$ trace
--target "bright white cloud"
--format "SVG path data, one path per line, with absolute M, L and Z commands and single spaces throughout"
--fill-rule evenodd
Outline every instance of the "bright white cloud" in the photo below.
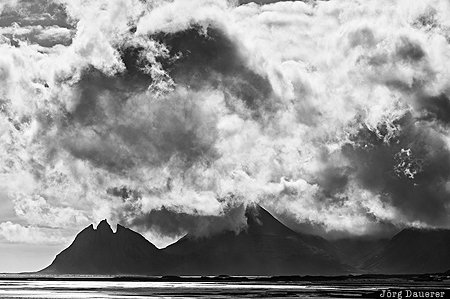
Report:
M 59 231 L 55 230 L 36 227 L 30 226 L 25 226 L 7 221 L 0 223 L 0 237 L 4 238 L 7 242 L 16 243 L 46 244 L 59 244 L 66 243 L 67 239 L 63 237 Z

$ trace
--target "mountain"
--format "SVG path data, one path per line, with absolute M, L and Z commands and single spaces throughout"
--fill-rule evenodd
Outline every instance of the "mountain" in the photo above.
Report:
M 101 221 L 96 229 L 91 225 L 80 232 L 70 246 L 57 255 L 51 265 L 39 272 L 43 274 L 116 274 L 146 274 L 151 272 L 157 266 L 160 259 L 158 248 L 148 241 L 141 235 L 118 224 L 115 234 L 106 220 Z
M 366 262 L 374 256 L 379 254 L 385 247 L 389 243 L 390 239 L 386 238 L 374 238 L 364 236 L 360 237 L 353 237 L 338 239 L 330 242 L 335 246 L 337 251 L 339 258 L 347 264 L 353 267 L 357 272 L 362 273 L 368 272 L 364 268 Z
M 364 263 L 364 267 L 367 271 L 376 273 L 397 274 L 405 274 L 412 273 L 416 274 L 423 273 L 441 273 L 450 269 L 450 230 L 442 229 L 424 229 L 408 228 L 395 235 L 384 247 L 380 252 L 369 259 Z
M 238 234 L 234 232 L 224 232 L 210 237 L 198 238 L 188 235 L 177 242 L 169 246 L 164 250 L 171 258 L 170 268 L 172 274 L 181 275 L 216 275 L 220 274 L 237 275 L 294 275 L 298 274 L 327 275 L 345 273 L 348 269 L 343 265 L 339 261 L 333 247 L 325 239 L 315 236 L 297 233 L 285 226 L 260 206 L 247 208 L 246 212 L 247 222 L 247 228 Z
M 281 223 L 260 206 L 255 206 L 246 209 L 247 228 L 239 233 L 227 231 L 209 237 L 199 238 L 188 235 L 164 249 L 159 250 L 138 233 L 118 225 L 118 231 L 114 234 L 106 220 L 102 221 L 95 230 L 91 225 L 78 234 L 72 244 L 58 255 L 50 266 L 39 272 L 46 274 L 140 274 L 163 275 L 285 275 L 308 274 L 322 275 L 347 273 L 348 269 L 340 263 L 333 246 L 324 239 L 316 236 L 296 233 Z
M 330 242 L 320 237 L 296 232 L 284 225 L 263 208 L 257 205 L 247 208 L 245 215 L 247 219 L 247 227 L 238 233 L 231 231 L 225 231 L 211 236 L 199 238 L 187 235 L 175 243 L 163 249 L 158 249 L 141 235 L 118 224 L 115 234 L 106 220 L 101 221 L 96 230 L 92 224 L 80 232 L 70 246 L 57 255 L 52 264 L 38 273 L 45 274 L 131 274 L 154 275 L 330 275 L 356 273 L 409 274 L 432 273 L 442 273 L 450 269 L 450 230 L 438 229 L 419 229 L 409 228 L 402 231 L 389 240 L 374 240 L 363 238 L 342 239 Z

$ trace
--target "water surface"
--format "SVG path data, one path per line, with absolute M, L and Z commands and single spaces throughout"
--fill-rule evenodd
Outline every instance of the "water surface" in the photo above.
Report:
M 0 298 L 127 298 L 131 299 L 138 298 L 379 298 L 380 291 L 384 289 L 446 289 L 450 295 L 450 285 L 446 282 L 415 282 L 391 279 L 379 280 L 311 281 L 276 282 L 246 281 L 119 281 L 91 280 L 51 280 L 29 278 L 31 279 L 0 279 Z

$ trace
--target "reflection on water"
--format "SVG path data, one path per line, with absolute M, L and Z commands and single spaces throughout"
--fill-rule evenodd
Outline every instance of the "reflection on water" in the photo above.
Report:
M 269 298 L 285 298 L 289 297 L 306 298 L 321 298 L 326 293 L 332 292 L 351 291 L 341 287 L 321 286 L 309 286 L 305 283 L 301 284 L 290 284 L 286 283 L 282 284 L 271 283 L 263 284 L 259 283 L 201 282 L 135 282 L 129 281 L 125 282 L 89 281 L 35 281 L 31 280 L 23 281 L 6 281 L 0 281 L 0 297 L 5 298 L 239 298 Z M 359 288 L 360 291 L 373 291 L 374 287 L 366 288 Z
M 409 279 L 379 279 L 375 280 L 367 279 L 362 280 L 324 281 L 320 282 L 306 281 L 277 282 L 245 281 L 238 282 L 228 281 L 178 281 L 174 282 L 168 281 L 123 281 L 93 280 L 52 280 L 27 278 L 18 280 L 3 278 L 0 282 L 0 298 L 126 298 L 130 299 L 139 298 L 380 298 L 380 290 L 393 288 L 402 289 L 440 289 L 450 293 L 449 281 L 431 282 L 413 282 Z

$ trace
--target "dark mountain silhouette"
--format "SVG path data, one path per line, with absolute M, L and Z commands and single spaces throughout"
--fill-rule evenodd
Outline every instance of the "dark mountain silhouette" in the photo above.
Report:
M 238 275 L 283 275 L 306 274 L 332 274 L 345 273 L 348 269 L 340 263 L 333 248 L 325 239 L 315 236 L 297 233 L 285 226 L 260 206 L 246 208 L 247 228 L 238 234 L 231 232 L 225 232 L 206 238 L 196 238 L 188 235 L 165 249 L 166 253 L 171 256 L 171 265 L 172 273 L 178 275 L 215 275 L 219 274 Z
M 346 273 L 348 269 L 343 265 L 339 261 L 333 247 L 325 239 L 310 235 L 296 233 L 277 220 L 261 207 L 257 206 L 246 209 L 247 228 L 239 233 L 229 231 L 203 238 L 196 238 L 188 235 L 172 245 L 160 250 L 137 233 L 118 225 L 117 233 L 113 233 L 109 225 L 105 220 L 101 222 L 96 230 L 91 225 L 78 234 L 73 243 L 58 255 L 50 266 L 40 272 L 45 273 L 64 274 L 68 273 L 89 274 L 140 274 L 163 275 L 213 275 L 217 274 L 242 275 L 334 274 Z
M 88 274 L 145 274 L 150 272 L 156 267 L 159 260 L 159 250 L 141 235 L 131 230 L 120 225 L 117 225 L 117 230 L 115 234 L 106 220 L 101 221 L 96 229 L 91 225 L 80 232 L 70 246 L 57 255 L 55 259 L 50 266 L 40 271 L 41 273 Z
M 376 273 L 397 274 L 442 273 L 450 268 L 450 230 L 440 229 L 422 229 L 408 228 L 395 235 L 384 247 L 380 252 L 369 259 L 364 263 L 364 267 L 367 271 Z
M 246 209 L 247 227 L 239 233 L 228 231 L 202 238 L 187 235 L 175 243 L 163 249 L 158 249 L 138 233 L 119 225 L 115 234 L 105 219 L 94 229 L 92 224 L 79 233 L 71 245 L 57 256 L 50 266 L 39 272 L 45 274 L 134 274 L 157 275 L 327 275 L 358 273 L 408 274 L 433 273 L 442 273 L 450 269 L 450 230 L 405 229 L 389 240 L 349 239 L 330 242 L 320 237 L 296 232 L 281 223 L 260 206 L 253 206 Z
M 330 242 L 335 246 L 338 253 L 339 258 L 347 264 L 353 267 L 357 272 L 362 273 L 366 273 L 365 264 L 368 260 L 379 254 L 389 242 L 391 240 L 388 238 L 372 238 L 363 236 L 361 237 L 353 237 L 338 239 Z

